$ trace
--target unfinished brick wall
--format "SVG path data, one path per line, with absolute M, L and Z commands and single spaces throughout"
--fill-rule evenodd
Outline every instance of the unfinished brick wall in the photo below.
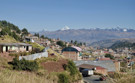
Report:
M 63 56 L 69 59 L 74 60 L 78 60 L 78 53 L 74 52 L 68 52 L 64 51 L 62 54 Z

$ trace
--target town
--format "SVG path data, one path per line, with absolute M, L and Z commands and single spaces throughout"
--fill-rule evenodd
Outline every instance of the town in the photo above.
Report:
M 32 34 L 28 32 L 26 28 L 23 29 L 20 34 L 22 36 L 20 40 L 18 40 L 19 36 L 17 34 L 16 30 L 8 31 L 4 31 L 5 28 L 1 28 L 0 51 L 0 57 L 5 59 L 13 65 L 13 69 L 26 70 L 32 71 L 36 69 L 36 65 L 30 68 L 26 68 L 20 67 L 16 65 L 15 64 L 22 65 L 26 65 L 31 63 L 24 64 L 24 62 L 20 63 L 22 64 L 19 64 L 19 61 L 37 61 L 44 68 L 41 70 L 45 70 L 51 73 L 52 72 L 61 72 L 67 69 L 67 60 L 72 61 L 73 61 L 76 70 L 74 71 L 78 71 L 79 75 L 83 75 L 71 80 L 73 81 L 78 79 L 78 83 L 80 83 L 82 78 L 80 77 L 83 77 L 83 81 L 86 82 L 92 82 L 93 78 L 94 80 L 105 81 L 106 83 L 111 82 L 109 83 L 118 82 L 116 81 L 122 77 L 117 77 L 119 75 L 126 75 L 130 73 L 134 72 L 135 68 L 135 63 L 134 65 L 135 60 L 134 53 L 135 55 L 134 47 L 134 43 L 130 46 L 128 46 L 132 43 L 123 42 L 119 43 L 118 44 L 116 48 L 116 44 L 112 45 L 112 48 L 101 48 L 97 47 L 87 46 L 85 42 L 79 42 L 71 40 L 70 42 L 63 41 L 59 38 L 55 39 L 46 37 L 43 35 L 39 35 L 39 33 Z M 10 25 L 12 24 L 5 21 L 1 21 L 1 27 L 7 26 L 6 24 Z M 13 34 L 13 38 L 9 33 L 15 33 L 15 36 Z M 13 60 L 18 59 L 17 63 Z M 91 81 L 90 79 L 93 77 Z M 42 73 L 44 72 L 39 72 Z
M 1 0 L 0 3 L 0 83 L 135 83 L 135 10 L 135 0 Z

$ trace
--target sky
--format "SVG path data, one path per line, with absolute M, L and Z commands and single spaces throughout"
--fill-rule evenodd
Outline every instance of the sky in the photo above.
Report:
M 114 28 L 118 27 L 123 28 L 131 28 L 135 29 L 135 0 L 0 0 L 0 20 L 5 20 L 14 24 L 17 25 L 20 29 L 25 28 L 26 28 L 30 31 L 35 31 L 33 32 L 44 30 L 42 29 L 52 31 L 60 29 L 64 27 L 65 26 L 67 26 L 72 29 L 79 29 L 86 28 L 84 29 L 97 28 Z

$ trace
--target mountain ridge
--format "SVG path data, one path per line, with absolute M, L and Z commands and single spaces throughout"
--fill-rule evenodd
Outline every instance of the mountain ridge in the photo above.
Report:
M 37 32 L 41 35 L 43 35 L 50 38 L 57 38 L 55 39 L 60 38 L 62 40 L 66 41 L 77 40 L 79 42 L 85 42 L 89 44 L 91 44 L 91 43 L 103 40 L 111 39 L 115 39 L 128 38 L 135 38 L 135 30 L 133 29 L 119 28 L 105 29 L 101 29 L 98 28 L 94 29 L 72 29 L 64 30 L 48 31 L 43 31 Z

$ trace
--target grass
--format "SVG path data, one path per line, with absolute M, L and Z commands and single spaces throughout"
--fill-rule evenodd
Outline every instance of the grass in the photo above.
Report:
M 41 69 L 40 69 L 36 72 L 21 71 L 12 70 L 12 66 L 8 64 L 8 63 L 7 59 L 0 56 L 0 83 L 57 83 L 57 80 L 55 76 L 49 75 L 48 74 L 45 70 Z M 39 74 L 41 73 L 44 75 Z
M 33 42 L 35 43 L 29 42 L 26 43 L 33 45 L 31 46 L 34 48 L 39 48 L 41 52 L 44 48 L 46 48 L 42 46 L 37 43 Z
M 108 77 L 110 78 L 112 83 L 135 83 L 135 72 L 129 73 L 128 72 L 126 73 L 122 74 L 124 73 L 117 73 L 113 74 L 110 76 Z
M 14 70 L 12 69 L 12 65 L 10 65 L 9 66 L 8 61 L 7 59 L 0 56 L 0 83 L 58 83 L 59 81 L 59 75 L 65 73 L 63 74 L 67 73 L 66 74 L 69 79 L 70 83 L 73 83 L 71 82 L 81 80 L 80 78 L 80 74 L 78 74 L 71 76 L 69 71 L 66 70 L 62 72 L 54 72 L 48 73 L 47 70 L 46 70 L 40 66 L 40 69 L 39 67 L 38 71 L 31 72 L 25 71 L 20 71 Z M 36 61 L 40 63 L 41 62 L 52 61 L 56 61 L 60 59 L 61 55 L 60 54 L 55 57 L 42 58 Z M 50 53 L 52 53 L 57 54 L 56 52 L 54 53 L 54 51 L 50 49 L 49 52 Z
M 55 51 L 51 50 L 53 49 L 48 49 L 48 53 L 51 54 L 53 53 L 55 55 L 59 58 L 64 58 L 64 56 L 60 54 Z
M 22 71 L 21 72 L 17 71 L 9 70 L 10 69 L 6 69 L 1 71 L 0 72 L 0 83 L 53 83 L 53 80 L 49 80 L 45 78 L 47 77 L 41 76 L 39 76 L 35 73 L 26 72 Z
M 0 43 L 18 43 L 18 41 L 17 41 L 12 37 L 8 35 L 7 35 L 0 37 Z

